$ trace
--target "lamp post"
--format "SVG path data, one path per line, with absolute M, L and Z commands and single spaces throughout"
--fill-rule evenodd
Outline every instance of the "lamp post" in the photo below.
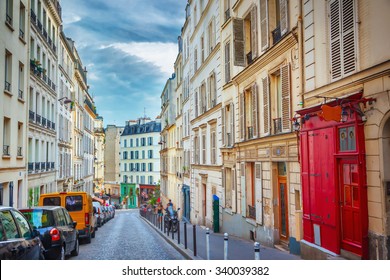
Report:
M 57 100 L 60 102 L 62 103 L 60 104 L 67 104 L 72 102 L 73 101 L 68 98 L 68 97 L 64 96 L 66 97 L 63 97 Z M 62 102 L 60 101 L 65 100 Z

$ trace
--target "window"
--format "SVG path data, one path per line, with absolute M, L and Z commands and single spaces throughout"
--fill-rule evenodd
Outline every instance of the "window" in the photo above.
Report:
M 339 150 L 342 151 L 355 151 L 356 149 L 356 140 L 355 127 L 351 126 L 349 127 L 339 128 Z
M 216 130 L 214 126 L 211 130 L 210 138 L 211 156 L 211 164 L 216 164 L 217 154 L 217 150 L 216 145 L 217 147 Z
M 22 2 L 20 2 L 19 19 L 19 36 L 23 41 L 25 37 L 25 16 L 26 10 L 25 12 L 25 7 Z
M 66 196 L 66 204 L 65 208 L 70 212 L 75 211 L 81 211 L 83 208 L 83 200 L 82 196 L 76 195 L 74 196 Z
M 200 40 L 201 40 L 201 62 L 203 63 L 205 59 L 204 46 L 204 37 L 203 34 Z
M 13 22 L 13 0 L 6 0 L 6 23 L 10 26 L 12 26 Z
M 222 143 L 223 145 L 228 147 L 232 147 L 234 143 L 234 107 L 233 103 L 231 103 L 223 108 L 222 113 Z
M 148 184 L 153 184 L 153 176 L 148 176 Z
M 24 136 L 23 138 L 23 124 L 22 122 L 18 122 L 18 136 L 17 143 L 18 141 L 17 150 L 17 156 L 19 157 L 23 156 L 22 149 Z
M 198 135 L 195 135 L 194 140 L 194 146 L 193 144 L 194 150 L 194 164 L 199 164 L 199 139 Z
M 20 61 L 19 63 L 19 69 L 18 86 L 18 98 L 22 100 L 24 99 L 24 66 Z
M 153 137 L 148 137 L 148 144 L 149 146 L 153 145 Z
M 205 164 L 206 164 L 206 160 L 207 160 L 206 156 L 207 152 L 206 134 L 206 133 L 205 131 L 202 135 L 202 163 Z
M 128 140 L 124 139 L 124 147 L 127 147 L 127 141 Z
M 148 163 L 148 171 L 151 172 L 153 171 L 153 163 Z
M 142 168 L 141 171 L 144 172 L 146 171 L 146 163 L 142 163 L 141 168 Z
M 241 123 L 240 135 L 241 141 L 256 138 L 258 137 L 258 130 L 259 126 L 258 119 L 259 121 L 258 114 L 258 101 L 257 84 L 255 83 L 249 88 L 240 94 L 240 125 Z
M 153 158 L 153 150 L 148 150 L 148 158 L 151 159 Z
M 195 48 L 194 51 L 194 71 L 195 73 L 198 69 L 198 57 L 197 48 Z
M 0 214 L 0 216 L 3 228 L 4 228 L 5 234 L 7 239 L 11 239 L 20 238 L 20 237 L 15 220 L 14 220 L 10 211 L 1 211 Z
M 250 12 L 244 19 L 236 18 L 233 21 L 234 58 L 234 65 L 239 66 L 245 66 L 251 64 L 257 56 L 257 43 L 257 7 L 252 5 Z
M 3 124 L 3 155 L 6 156 L 10 156 L 10 152 L 11 136 L 11 119 L 6 117 L 4 117 Z
M 229 18 L 230 20 L 230 0 L 224 0 L 224 15 L 225 23 Z
M 209 108 L 213 108 L 217 104 L 216 100 L 217 96 L 216 87 L 216 82 L 215 73 L 212 73 L 208 79 L 208 83 L 209 101 Z
M 354 0 L 333 0 L 329 2 L 330 20 L 329 24 L 330 32 L 330 40 L 331 74 L 332 80 L 336 80 L 356 72 L 357 68 L 356 61 L 357 57 L 356 19 L 356 9 Z
M 231 79 L 231 73 L 230 56 L 230 42 L 227 42 L 225 45 L 225 83 L 228 83 Z
M 12 87 L 11 88 L 12 80 L 12 54 L 7 50 L 6 49 L 5 56 L 5 85 L 4 90 L 10 93 L 11 93 Z
M 213 50 L 215 46 L 215 28 L 214 19 L 213 17 L 208 26 L 208 48 L 210 54 Z
M 200 113 L 202 114 L 206 112 L 207 108 L 207 104 L 206 89 L 206 84 L 203 82 L 200 88 Z

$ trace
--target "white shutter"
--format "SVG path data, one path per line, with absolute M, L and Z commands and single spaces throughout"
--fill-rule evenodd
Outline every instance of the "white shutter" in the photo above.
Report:
M 356 60 L 355 23 L 355 15 L 354 0 L 343 0 L 342 3 L 342 48 L 343 70 L 343 74 L 347 75 L 356 71 Z
M 224 191 L 223 190 L 224 196 L 223 194 L 224 198 L 222 202 L 221 200 L 221 203 L 222 207 L 226 208 L 226 196 L 227 198 L 226 189 L 227 189 L 226 186 L 226 174 L 225 176 L 226 169 L 222 168 L 221 172 L 222 178 L 222 188 Z
M 255 82 L 252 86 L 252 97 L 253 107 L 252 116 L 253 134 L 253 138 L 257 138 L 258 136 L 258 98 L 257 85 Z
M 333 80 L 341 77 L 341 33 L 340 4 L 339 0 L 330 1 L 330 41 L 331 63 L 331 76 Z
M 290 120 L 291 116 L 290 111 L 291 113 L 290 107 L 291 109 L 290 98 L 290 64 L 286 65 L 282 66 L 280 71 L 281 75 L 282 93 L 282 130 L 287 132 L 292 130 L 291 129 L 291 122 Z
M 244 92 L 240 93 L 240 102 L 239 106 L 240 112 L 240 140 L 243 141 L 244 141 L 245 137 L 245 96 L 244 98 L 245 94 Z
M 243 217 L 246 217 L 246 188 L 245 171 L 245 163 L 241 163 L 240 166 L 241 166 L 240 170 L 240 174 L 241 192 L 241 213 Z
M 230 80 L 230 42 L 227 42 L 225 46 L 225 83 L 228 83 Z
M 258 39 L 257 18 L 257 7 L 256 5 L 252 7 L 251 12 L 251 45 L 252 59 L 256 58 L 258 55 Z
M 237 194 L 237 179 L 236 170 L 234 169 L 232 169 L 232 183 L 233 181 L 232 190 L 232 212 L 237 212 Z
M 262 181 L 262 167 L 261 163 L 255 163 L 255 196 L 256 218 L 256 222 L 261 225 L 263 224 L 263 206 L 262 199 L 263 201 Z
M 270 132 L 270 108 L 269 85 L 269 78 L 267 75 L 266 77 L 262 79 L 263 99 L 263 122 L 264 132 L 265 134 L 269 134 Z
M 266 0 L 260 0 L 260 19 L 261 39 L 261 49 L 262 51 L 266 50 L 269 46 L 269 40 L 268 21 L 268 1 Z
M 226 131 L 225 130 L 225 122 L 226 116 L 225 118 L 226 112 L 226 107 L 224 107 L 222 108 L 221 117 L 221 126 L 222 134 L 221 132 L 222 136 L 221 134 L 222 142 L 222 146 L 226 146 L 225 135 Z
M 235 140 L 235 126 L 234 119 L 235 121 L 234 116 L 235 112 L 234 109 L 234 105 L 233 101 L 230 105 L 230 110 L 231 124 L 230 122 L 231 126 L 230 132 L 231 134 L 231 145 L 234 146 Z
M 245 66 L 245 58 L 244 37 L 244 23 L 243 19 L 234 18 L 233 21 L 233 38 L 234 58 L 234 65 L 237 66 Z
M 280 24 L 281 36 L 283 36 L 288 30 L 288 5 L 287 0 L 279 0 L 280 10 Z
M 198 117 L 198 92 L 195 92 L 195 118 Z

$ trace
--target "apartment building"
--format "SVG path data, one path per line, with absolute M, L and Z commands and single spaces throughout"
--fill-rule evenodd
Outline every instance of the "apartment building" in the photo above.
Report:
M 74 63 L 75 59 L 73 55 L 72 42 L 65 35 L 63 31 L 61 31 L 59 37 L 59 48 L 58 52 L 59 75 L 58 80 L 59 84 L 58 89 L 57 112 L 57 118 L 58 128 L 57 139 L 58 143 L 57 154 L 57 191 L 70 191 L 73 184 L 73 146 L 72 139 L 73 123 L 71 103 L 72 93 L 75 87 L 74 82 Z
M 99 193 L 104 190 L 104 170 L 105 170 L 104 166 L 105 158 L 104 160 L 105 146 L 105 134 L 103 121 L 104 121 L 103 117 L 97 116 L 94 122 L 94 142 L 95 140 L 94 148 L 94 152 L 95 156 L 94 161 L 94 193 Z M 119 193 L 116 193 L 117 199 L 119 198 Z M 120 201 L 115 201 L 118 203 Z
M 0 143 L 2 150 L 0 161 L 0 205 L 8 205 L 16 207 L 26 207 L 27 195 L 27 176 L 26 167 L 28 158 L 27 149 L 27 130 L 28 86 L 29 82 L 28 78 L 29 60 L 28 54 L 29 26 L 28 14 L 29 8 L 29 1 L 25 0 L 19 1 L 8 0 L 0 2 L 0 67 L 2 75 L 0 75 L 0 84 L 2 88 L 0 95 L 0 131 L 1 135 L 0 139 Z
M 390 25 L 390 3 L 386 1 L 333 0 L 329 1 L 302 1 L 303 28 L 302 47 L 304 77 L 302 98 L 303 108 L 298 111 L 299 117 L 297 122 L 300 126 L 300 155 L 303 203 L 303 227 L 302 254 L 303 258 L 325 258 L 329 256 L 340 255 L 350 258 L 377 259 L 390 259 L 389 237 L 390 233 L 390 182 L 389 147 L 390 125 L 389 80 L 390 66 L 389 57 L 390 38 L 383 36 L 386 27 Z
M 84 133 L 83 136 L 83 176 L 85 191 L 91 194 L 95 193 L 93 184 L 94 178 L 94 166 L 95 152 L 94 127 L 94 123 L 97 116 L 96 107 L 91 96 L 88 91 L 85 91 L 84 105 L 83 128 Z
M 147 200 L 158 184 L 160 180 L 160 156 L 159 152 L 160 148 L 159 144 L 161 128 L 161 123 L 159 118 L 153 121 L 149 118 L 143 117 L 135 121 L 128 121 L 124 129 L 120 136 L 120 164 L 121 190 L 126 208 L 134 208 L 139 207 L 140 199 Z
M 32 206 L 37 204 L 40 193 L 53 192 L 57 190 L 56 183 L 56 165 L 57 135 L 56 126 L 57 116 L 56 111 L 58 98 L 57 94 L 58 88 L 58 53 L 57 48 L 59 45 L 59 28 L 62 23 L 61 14 L 61 7 L 58 1 L 39 1 L 31 0 L 29 28 L 30 32 L 27 42 L 29 45 L 30 67 L 28 99 L 29 113 L 28 138 L 28 205 Z

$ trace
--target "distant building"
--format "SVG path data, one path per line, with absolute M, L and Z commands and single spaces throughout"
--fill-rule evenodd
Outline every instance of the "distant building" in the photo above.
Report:
M 150 118 L 140 118 L 136 121 L 128 121 L 120 137 L 120 162 L 121 194 L 121 202 L 125 204 L 127 208 L 133 208 L 138 207 L 138 199 L 140 194 L 139 185 L 155 185 L 159 184 L 160 178 L 160 161 L 159 146 L 161 127 L 160 118 L 153 121 Z

